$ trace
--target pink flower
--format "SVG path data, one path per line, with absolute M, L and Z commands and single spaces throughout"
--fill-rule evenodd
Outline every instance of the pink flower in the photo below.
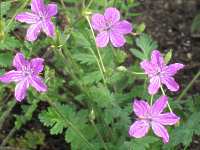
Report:
M 145 60 L 140 63 L 141 68 L 143 68 L 150 79 L 150 83 L 148 87 L 148 90 L 149 94 L 153 95 L 156 94 L 161 85 L 162 84 L 166 85 L 169 90 L 172 91 L 177 91 L 179 90 L 179 86 L 178 84 L 173 77 L 177 72 L 179 70 L 183 68 L 184 66 L 183 64 L 177 63 L 166 65 L 163 58 L 158 50 L 154 50 L 152 53 L 151 57 L 151 61 L 149 61 Z
M 124 45 L 125 44 L 125 40 L 124 35 L 125 35 L 132 32 L 132 24 L 125 20 L 120 21 L 120 12 L 115 8 L 107 8 L 105 11 L 104 15 L 97 13 L 92 15 L 92 25 L 93 29 L 99 32 L 97 35 L 96 39 L 96 43 L 98 47 L 106 47 L 109 41 L 110 40 L 114 47 L 120 47 Z
M 14 59 L 13 60 L 13 65 L 16 69 L 17 70 L 12 70 L 6 73 L 2 76 L 0 76 L 0 81 L 4 83 L 16 82 L 17 84 L 15 88 L 15 94 L 16 100 L 21 102 L 25 97 L 26 96 L 26 92 L 29 87 L 30 86 L 34 87 L 37 91 L 41 92 L 45 92 L 47 91 L 47 87 L 39 76 L 39 75 L 43 70 L 43 64 L 44 60 L 41 58 L 35 58 L 30 60 L 30 62 L 27 60 L 25 60 L 24 55 L 21 53 L 17 53 Z
M 35 41 L 41 31 L 45 32 L 47 36 L 53 37 L 55 34 L 55 27 L 51 20 L 51 17 L 56 15 L 57 13 L 57 5 L 55 4 L 51 4 L 45 5 L 43 1 L 44 0 L 32 0 L 31 7 L 32 12 L 24 12 L 19 14 L 14 18 L 17 20 L 21 22 L 24 22 L 28 24 L 31 24 L 27 31 L 26 38 L 29 41 Z
M 146 102 L 142 100 L 138 101 L 139 100 L 134 100 L 133 109 L 134 112 L 138 118 L 138 120 L 136 121 L 130 126 L 129 131 L 129 135 L 132 137 L 139 138 L 144 137 L 147 133 L 150 127 L 154 130 L 153 131 L 157 136 L 162 138 L 164 143 L 170 142 L 169 141 L 169 136 L 167 130 L 164 126 L 165 125 L 172 125 L 176 124 L 179 120 L 180 118 L 173 113 L 162 113 L 163 111 L 166 107 L 168 98 L 166 96 L 162 96 L 151 106 Z

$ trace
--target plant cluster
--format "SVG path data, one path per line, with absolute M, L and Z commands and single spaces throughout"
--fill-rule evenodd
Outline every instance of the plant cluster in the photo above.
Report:
M 184 101 L 180 101 L 198 77 L 200 73 L 196 75 L 189 85 L 185 88 L 176 101 L 168 96 L 169 92 L 178 92 L 180 87 L 174 78 L 175 74 L 185 66 L 180 63 L 169 64 L 172 56 L 171 50 L 164 56 L 157 49 L 158 45 L 150 36 L 144 33 L 145 25 L 130 21 L 140 14 L 128 12 L 139 4 L 135 0 L 129 0 L 125 2 L 113 0 L 107 1 L 65 0 L 55 3 L 47 3 L 50 1 L 34 0 L 30 2 L 30 10 L 24 11 L 30 0 L 23 0 L 12 18 L 8 19 L 6 14 L 12 7 L 12 1 L 2 2 L 0 7 L 3 11 L 0 22 L 1 29 L 0 34 L 0 50 L 0 65 L 2 66 L 0 80 L 4 84 L 0 84 L 1 102 L 6 99 L 13 99 L 12 92 L 16 100 L 6 103 L 7 111 L 1 110 L 0 129 L 16 103 L 21 105 L 22 110 L 21 115 L 16 113 L 14 126 L 1 144 L 1 148 L 7 145 L 15 145 L 20 148 L 35 149 L 44 143 L 45 136 L 43 132 L 39 130 L 26 132 L 24 136 L 16 139 L 10 139 L 17 131 L 35 117 L 34 112 L 38 114 L 40 122 L 50 129 L 50 134 L 54 135 L 63 134 L 66 142 L 70 144 L 72 150 L 125 150 L 131 149 L 135 150 L 156 149 L 173 149 L 181 144 L 186 148 L 191 142 L 194 134 L 200 135 L 200 122 L 196 119 L 199 115 L 199 105 L 196 101 L 200 96 L 193 96 Z M 26 29 L 28 23 L 27 35 L 16 36 L 14 29 L 19 28 L 23 25 Z M 48 104 L 46 108 L 37 109 L 44 104 Z M 131 53 L 134 60 L 129 62 Z M 15 68 L 6 70 L 12 65 Z M 164 111 L 167 106 L 169 112 Z M 130 18 L 125 21 L 121 18 Z M 131 115 L 133 109 L 135 116 Z

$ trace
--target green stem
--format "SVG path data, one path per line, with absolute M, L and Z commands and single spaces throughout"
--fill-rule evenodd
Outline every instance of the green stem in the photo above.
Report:
M 97 133 L 98 136 L 101 141 L 103 146 L 105 150 L 109 150 L 108 149 L 104 141 L 102 136 L 97 127 L 95 124 L 96 123 L 92 120 L 90 120 Z
M 17 127 L 15 125 L 15 127 L 11 129 L 9 133 L 6 137 L 6 139 L 5 137 L 0 146 L 0 148 L 5 146 L 10 138 L 13 137 L 14 133 L 17 131 Z
M 90 143 L 84 135 L 71 121 L 66 118 L 66 116 L 65 116 L 60 112 L 59 108 L 57 108 L 56 104 L 54 104 L 51 100 L 47 100 L 47 101 L 55 110 L 63 119 L 67 125 L 71 127 L 83 140 L 84 142 L 85 140 L 85 142 L 90 148 L 95 150 L 94 146 L 91 144 Z
M 192 86 L 196 80 L 197 80 L 200 75 L 200 69 L 198 72 L 190 82 L 187 86 L 182 92 L 177 99 L 178 101 L 182 99 L 187 92 Z
M 154 95 L 151 95 L 150 103 L 151 107 L 153 103 L 153 99 Z
M 60 0 L 61 4 L 63 8 L 66 8 L 64 1 L 65 0 Z
M 143 87 L 143 91 L 146 91 L 147 82 L 147 78 L 145 78 Z M 143 96 L 144 98 L 144 96 L 146 92 L 143 92 L 142 98 Z
M 88 9 L 91 5 L 93 2 L 93 0 L 90 0 L 90 1 L 87 6 L 86 9 Z
M 164 90 L 162 86 L 162 84 L 160 87 L 163 95 L 165 96 L 166 95 Z M 171 113 L 173 112 L 170 106 L 169 101 L 167 102 L 168 108 L 169 109 Z
M 142 72 L 138 72 L 130 71 L 130 73 L 138 75 L 143 75 L 146 74 Z
M 106 82 L 103 71 L 102 71 L 100 63 L 97 57 L 94 52 L 90 47 L 89 49 L 90 51 L 95 58 L 96 61 L 100 71 L 105 85 L 106 85 Z
M 104 7 L 105 9 L 108 5 L 108 1 L 106 0 L 104 0 Z
M 100 62 L 102 66 L 103 72 L 105 73 L 106 72 L 103 62 L 100 52 L 99 48 L 96 46 L 98 56 L 100 60 Z M 87 20 L 90 27 L 90 31 L 91 30 L 94 41 L 95 41 L 95 35 L 91 24 L 90 20 L 88 16 L 86 16 L 86 20 Z

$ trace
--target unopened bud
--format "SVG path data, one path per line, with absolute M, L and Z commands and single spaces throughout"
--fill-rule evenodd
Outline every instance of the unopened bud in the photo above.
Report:
M 92 109 L 89 116 L 90 120 L 93 121 L 95 120 L 95 113 L 93 109 Z
M 125 72 L 128 70 L 123 66 L 120 66 L 116 68 L 118 69 L 116 70 L 120 71 Z

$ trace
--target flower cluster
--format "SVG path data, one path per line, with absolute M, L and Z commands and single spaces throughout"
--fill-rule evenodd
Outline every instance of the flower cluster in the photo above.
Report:
M 167 143 L 169 140 L 169 136 L 167 130 L 163 125 L 174 125 L 181 119 L 172 112 L 168 112 L 162 113 L 168 104 L 168 100 L 167 96 L 163 95 L 152 105 L 149 105 L 146 101 L 142 100 L 134 100 L 133 106 L 133 110 L 138 118 L 130 127 L 129 132 L 130 137 L 140 138 L 146 135 L 149 129 L 152 128 L 153 132 L 158 136 L 162 138 L 164 143 Z M 17 69 L 9 71 L 2 76 L 0 76 L 0 81 L 4 83 L 16 82 L 15 92 L 15 96 L 16 100 L 21 102 L 25 98 L 27 89 L 31 86 L 35 88 L 38 92 L 47 92 L 47 86 L 39 75 L 43 70 L 44 66 L 43 65 L 44 59 L 40 58 L 34 58 L 29 61 L 25 59 L 24 55 L 21 53 L 17 53 L 13 60 L 13 66 Z M 93 14 L 91 18 L 91 23 L 94 30 L 98 32 L 95 40 L 97 46 L 102 48 L 107 46 L 110 41 L 114 47 L 121 47 L 126 43 L 124 35 L 128 34 L 132 32 L 132 27 L 131 23 L 125 20 L 120 21 L 120 12 L 115 8 L 106 8 L 104 15 L 97 13 Z M 165 64 L 164 60 L 161 54 L 158 50 L 154 50 L 151 56 L 151 60 L 145 60 L 140 63 L 141 68 L 143 68 L 145 73 L 149 76 L 150 83 L 148 87 L 148 91 L 150 95 L 155 95 L 162 86 L 163 84 L 171 91 L 179 91 L 179 86 L 173 77 L 177 72 L 185 66 L 179 63 L 175 63 L 170 65 Z M 57 4 L 51 4 L 45 5 L 43 0 L 32 0 L 31 5 L 31 12 L 25 12 L 18 14 L 15 18 L 17 21 L 24 22 L 31 25 L 30 26 L 27 31 L 26 40 L 31 41 L 35 41 L 42 30 L 47 36 L 51 37 L 55 37 L 55 27 L 51 20 L 51 18 L 57 14 Z
M 153 131 L 157 136 L 162 137 L 164 143 L 167 143 L 169 141 L 169 137 L 168 133 L 166 129 L 163 125 L 173 125 L 175 124 L 181 119 L 172 112 L 166 113 L 162 113 L 162 112 L 168 104 L 168 99 L 164 92 L 162 96 L 157 100 L 155 102 L 152 106 L 149 106 L 149 104 L 143 100 L 139 101 L 138 100 L 134 100 L 133 109 L 134 112 L 138 118 L 138 120 L 130 126 L 129 131 L 129 135 L 133 137 L 138 138 L 145 136 L 148 131 L 150 127 L 154 130 Z M 166 65 L 164 59 L 161 55 L 161 53 L 157 50 L 153 50 L 151 56 L 151 61 L 145 60 L 140 63 L 141 66 L 150 79 L 150 83 L 148 87 L 148 91 L 150 95 L 153 95 L 157 93 L 160 87 L 163 91 L 162 86 L 162 84 L 166 85 L 169 90 L 172 91 L 178 91 L 179 87 L 178 83 L 174 80 L 173 76 L 177 73 L 177 71 L 183 68 L 184 66 L 183 64 L 177 63 Z

